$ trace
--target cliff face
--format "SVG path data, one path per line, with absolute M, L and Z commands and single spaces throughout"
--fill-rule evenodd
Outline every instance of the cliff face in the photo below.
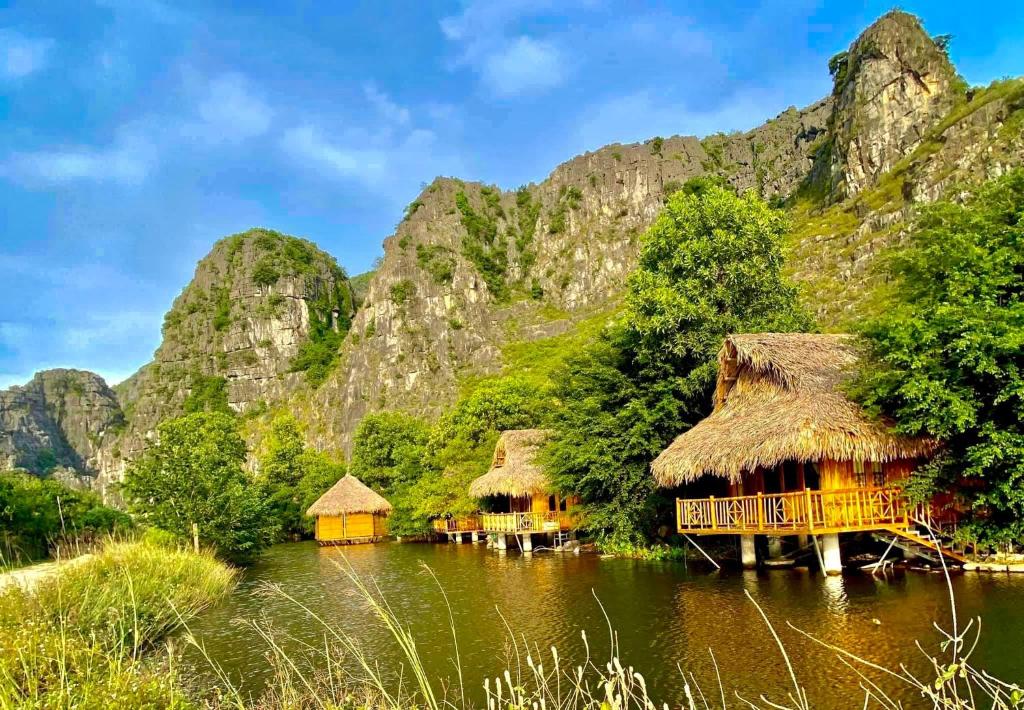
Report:
M 62 469 L 87 487 L 100 472 L 102 447 L 105 441 L 117 436 L 124 424 L 123 414 L 114 393 L 98 375 L 80 370 L 57 369 L 38 372 L 28 384 L 0 391 L 0 470 L 22 468 L 41 475 Z
M 825 99 L 802 111 L 790 109 L 763 126 L 744 134 L 716 135 L 702 140 L 692 137 L 655 138 L 642 144 L 609 146 L 563 163 L 544 182 L 512 192 L 451 179 L 437 179 L 409 206 L 406 218 L 384 244 L 384 256 L 371 280 L 342 355 L 343 364 L 317 393 L 308 411 L 316 444 L 326 447 L 347 447 L 358 421 L 369 411 L 394 408 L 430 415 L 438 413 L 453 399 L 459 380 L 467 375 L 494 372 L 501 366 L 501 343 L 532 339 L 565 331 L 578 317 L 608 305 L 621 295 L 627 276 L 636 263 L 640 235 L 656 217 L 668 195 L 690 178 L 707 173 L 720 174 L 740 190 L 757 189 L 767 197 L 783 197 L 795 189 L 811 167 L 810 145 L 824 132 L 831 102 Z
M 332 358 L 354 315 L 352 293 L 346 277 L 333 258 L 308 242 L 267 230 L 256 229 L 220 240 L 198 265 L 193 279 L 180 294 L 165 317 L 162 342 L 151 363 L 116 388 L 129 422 L 125 434 L 105 447 L 102 484 L 120 477 L 124 462 L 139 451 L 161 420 L 192 410 L 226 408 L 241 413 L 259 411 L 282 401 L 333 366 Z

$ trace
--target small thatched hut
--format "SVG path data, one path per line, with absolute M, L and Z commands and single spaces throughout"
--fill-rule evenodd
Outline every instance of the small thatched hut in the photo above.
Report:
M 537 460 L 537 456 L 548 435 L 548 431 L 537 429 L 502 431 L 496 445 L 489 471 L 472 482 L 468 491 L 474 498 L 487 499 L 492 513 L 484 516 L 484 530 L 501 530 L 509 521 L 501 518 L 500 514 L 533 514 L 533 518 L 525 518 L 515 524 L 521 525 L 536 525 L 538 530 L 560 526 L 559 514 L 568 512 L 576 501 L 571 497 L 562 497 L 554 488 Z
M 387 535 L 387 517 L 393 509 L 388 501 L 351 475 L 346 475 L 327 491 L 305 513 L 316 518 L 315 537 L 322 544 L 339 544 L 377 541 Z
M 725 477 L 732 485 L 733 495 L 775 492 L 812 488 L 831 489 L 880 486 L 905 478 L 916 460 L 934 451 L 933 441 L 894 434 L 885 423 L 868 418 L 859 406 L 846 397 L 841 388 L 858 360 L 854 341 L 850 336 L 791 333 L 731 334 L 719 352 L 719 369 L 713 413 L 679 437 L 653 461 L 652 470 L 659 484 L 668 487 L 691 483 L 704 476 Z

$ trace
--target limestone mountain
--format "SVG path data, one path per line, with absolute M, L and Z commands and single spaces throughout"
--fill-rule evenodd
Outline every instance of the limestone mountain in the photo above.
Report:
M 116 388 L 129 425 L 121 438 L 108 447 L 112 463 L 102 482 L 120 477 L 122 463 L 137 452 L 163 419 L 190 411 L 209 409 L 228 409 L 243 414 L 263 411 L 272 403 L 284 402 L 294 391 L 319 383 L 335 364 L 339 346 L 350 325 L 354 311 L 352 290 L 346 275 L 333 258 L 309 242 L 265 229 L 255 229 L 220 240 L 198 265 L 194 277 L 175 300 L 163 323 L 163 339 L 151 362 Z
M 614 311 L 637 259 L 640 236 L 655 218 L 667 197 L 691 177 L 715 174 L 739 190 L 753 190 L 789 211 L 793 225 L 787 264 L 824 329 L 844 328 L 885 294 L 871 268 L 876 256 L 899 241 L 917 206 L 955 192 L 959 184 L 993 177 L 1024 163 L 1024 80 L 1005 80 L 984 88 L 968 88 L 946 56 L 947 38 L 931 38 L 914 16 L 892 11 L 873 24 L 849 48 L 828 62 L 835 86 L 831 94 L 803 109 L 791 108 L 749 132 L 695 137 L 655 137 L 643 143 L 608 146 L 562 163 L 544 181 L 514 190 L 438 177 L 409 205 L 374 271 L 350 282 L 332 258 L 308 242 L 265 230 L 254 230 L 218 241 L 166 315 L 163 341 L 152 362 L 116 388 L 126 422 L 124 434 L 104 438 L 99 452 L 68 442 L 86 465 L 100 469 L 103 481 L 115 479 L 162 419 L 195 409 L 224 408 L 252 416 L 270 407 L 289 407 L 306 421 L 310 438 L 321 448 L 346 449 L 361 418 L 370 411 L 397 409 L 430 416 L 440 414 L 470 378 L 499 371 L 508 343 L 531 341 L 571 330 L 583 319 Z M 0 421 L 9 421 L 8 404 L 0 404 Z
M 39 474 L 61 471 L 71 478 L 87 477 L 77 482 L 90 485 L 89 479 L 98 475 L 103 466 L 102 449 L 105 442 L 116 437 L 124 426 L 123 413 L 114 393 L 99 376 L 89 372 L 69 369 L 55 369 L 38 372 L 28 384 L 0 391 L 0 469 L 23 469 Z

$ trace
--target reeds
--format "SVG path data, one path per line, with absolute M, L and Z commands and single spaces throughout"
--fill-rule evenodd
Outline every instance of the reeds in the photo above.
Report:
M 141 543 L 112 542 L 87 561 L 63 567 L 60 572 L 36 583 L 31 590 L 13 586 L 0 593 L 0 708 L 98 708 L 185 707 L 189 704 L 180 690 L 172 654 L 144 654 L 173 629 L 225 595 L 234 585 L 236 574 L 210 556 Z

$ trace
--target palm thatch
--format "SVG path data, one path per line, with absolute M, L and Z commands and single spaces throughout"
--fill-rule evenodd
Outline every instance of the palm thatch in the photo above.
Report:
M 662 487 L 688 483 L 704 475 L 718 475 L 737 482 L 744 471 L 774 467 L 786 461 L 813 462 L 825 459 L 879 461 L 926 456 L 933 452 L 936 444 L 929 439 L 898 436 L 891 431 L 889 423 L 871 420 L 859 406 L 843 395 L 842 385 L 850 376 L 858 358 L 854 339 L 847 335 L 761 333 L 729 335 L 719 353 L 719 369 L 713 413 L 676 439 L 652 464 L 653 475 Z
M 503 431 L 496 445 L 490 470 L 482 476 L 473 481 L 469 489 L 470 495 L 477 498 L 499 495 L 520 496 L 531 496 L 536 493 L 549 493 L 552 485 L 535 459 L 540 447 L 548 436 L 548 431 L 537 429 L 523 429 Z
M 393 509 L 389 502 L 364 484 L 355 477 L 350 474 L 343 477 L 318 499 L 305 513 L 309 516 L 337 516 L 345 514 L 368 513 L 388 515 Z

